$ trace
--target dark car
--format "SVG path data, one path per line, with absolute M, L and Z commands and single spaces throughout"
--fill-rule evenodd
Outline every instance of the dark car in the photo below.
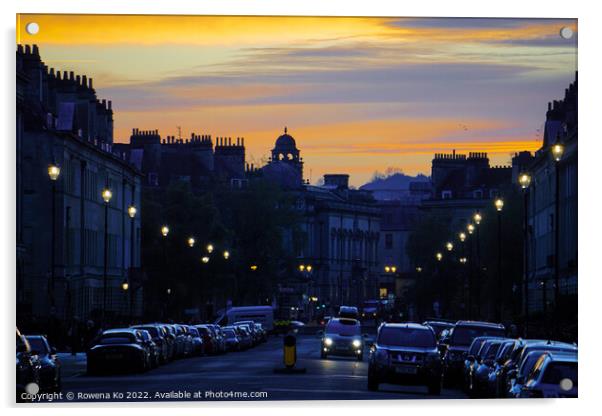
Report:
M 193 351 L 193 355 L 204 355 L 205 351 L 204 343 L 201 335 L 197 328 L 191 325 L 188 325 L 188 331 L 192 339 Z
M 426 321 L 422 324 L 425 325 L 430 326 L 434 331 L 438 340 L 441 339 L 441 336 L 444 330 L 451 330 L 454 326 L 454 324 L 449 322 L 439 321 Z
M 161 351 L 159 347 L 153 340 L 152 336 L 148 331 L 143 329 L 139 329 L 140 338 L 143 345 L 149 352 L 150 366 L 151 368 L 155 368 L 159 366 L 161 361 Z
M 538 360 L 528 377 L 526 383 L 522 386 L 518 397 L 525 398 L 578 398 L 578 359 L 576 353 L 569 353 L 549 352 L 543 354 Z
M 241 348 L 239 339 L 236 332 L 234 328 L 229 327 L 225 327 L 224 326 L 223 331 L 225 337 L 226 345 L 228 351 L 239 351 Z
M 214 337 L 215 343 L 215 348 L 217 353 L 224 353 L 227 351 L 225 339 L 221 326 L 216 324 L 205 324 L 212 332 Z
M 353 306 L 340 306 L 338 314 L 339 319 L 340 318 L 359 319 L 359 312 L 357 307 Z
M 371 348 L 368 372 L 368 389 L 374 391 L 378 390 L 379 384 L 384 383 L 407 385 L 426 385 L 430 394 L 439 395 L 441 391 L 442 368 L 440 355 L 438 351 L 435 333 L 431 327 L 418 324 L 409 324 L 387 323 L 379 327 L 375 342 Z
M 471 397 L 485 397 L 489 396 L 488 384 L 490 371 L 493 371 L 495 364 L 495 358 L 504 340 L 502 339 L 495 338 L 485 341 L 482 345 L 479 352 L 475 358 L 471 371 L 469 373 L 469 377 L 468 392 Z
M 40 391 L 45 392 L 61 392 L 61 364 L 56 354 L 56 350 L 50 346 L 45 336 L 39 335 L 29 335 L 26 336 L 31 348 L 31 354 L 37 355 L 40 363 L 39 378 Z
M 470 375 L 474 367 L 478 360 L 478 355 L 481 350 L 482 345 L 488 340 L 498 338 L 494 337 L 482 336 L 484 337 L 476 337 L 471 344 L 467 353 L 465 361 L 464 359 L 463 378 L 463 383 L 462 387 L 467 393 L 470 389 Z
M 195 327 L 198 331 L 202 339 L 204 346 L 204 352 L 207 354 L 217 354 L 219 351 L 219 347 L 215 338 L 215 335 L 212 329 L 207 325 L 195 325 Z
M 458 321 L 451 331 L 443 357 L 443 368 L 445 381 L 448 383 L 456 383 L 462 380 L 462 374 L 466 357 L 471 344 L 474 339 L 481 336 L 505 337 L 505 328 L 502 324 L 474 321 Z
M 333 318 L 327 324 L 322 338 L 321 349 L 321 357 L 326 359 L 328 355 L 351 356 L 355 357 L 359 361 L 363 361 L 363 346 L 360 322 L 356 319 L 342 318 Z
M 242 327 L 233 325 L 224 327 L 224 330 L 228 329 L 232 329 L 236 333 L 239 343 L 239 350 L 244 350 L 248 348 L 252 347 L 252 343 L 253 341 L 251 335 L 248 331 L 246 327 Z
M 140 330 L 128 328 L 122 328 L 120 329 L 113 329 L 104 331 L 87 353 L 87 370 L 89 374 L 97 374 L 102 372 L 115 371 L 130 371 L 143 372 L 147 370 L 151 367 L 151 353 L 144 343 Z
M 149 324 L 145 325 L 134 326 L 131 328 L 143 330 L 147 331 L 150 335 L 158 350 L 158 360 L 160 364 L 167 363 L 170 359 L 170 347 L 167 339 L 164 334 L 164 330 L 161 326 L 153 324 Z
M 24 399 L 23 395 L 26 391 L 25 388 L 28 384 L 33 383 L 40 384 L 40 375 L 41 365 L 37 355 L 33 354 L 31 347 L 27 339 L 16 328 L 16 401 L 19 402 L 29 401 Z

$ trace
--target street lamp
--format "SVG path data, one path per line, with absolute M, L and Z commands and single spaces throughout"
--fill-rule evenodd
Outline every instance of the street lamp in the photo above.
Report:
M 129 288 L 129 284 L 127 280 L 128 279 L 124 279 L 121 285 L 122 290 L 125 292 L 127 292 Z
M 214 248 L 214 247 L 210 242 L 206 247 L 207 252 L 211 254 L 213 252 Z
M 258 269 L 258 266 L 254 264 L 250 266 L 250 270 L 255 271 Z
M 475 229 L 475 227 L 472 223 L 468 223 L 470 224 L 467 224 L 467 230 L 470 235 L 472 235 Z
M 161 233 L 163 237 L 167 237 L 170 231 L 168 226 L 167 225 L 163 225 L 161 228 Z
M 103 275 L 103 300 L 102 319 L 103 325 L 105 322 L 105 317 L 107 305 L 107 290 L 108 278 L 107 274 L 108 262 L 108 210 L 110 201 L 112 197 L 112 191 L 107 187 L 102 190 L 101 196 L 105 203 L 104 222 L 104 252 Z
M 478 211 L 474 214 L 473 219 L 476 225 L 479 225 L 482 219 L 482 216 Z
M 386 266 L 384 267 L 385 273 L 390 273 L 391 269 L 390 266 Z
M 527 172 L 524 172 L 519 175 L 518 181 L 523 193 L 523 201 L 524 205 L 523 210 L 523 247 L 524 253 L 523 257 L 524 291 L 524 313 L 525 315 L 524 330 L 525 337 L 528 333 L 529 317 L 529 273 L 528 269 L 529 265 L 529 247 L 528 228 L 529 230 L 528 221 L 528 189 L 531 183 L 532 179 L 531 175 Z
M 309 273 L 311 273 L 312 269 L 312 266 L 311 265 L 307 265 L 306 267 L 306 271 Z
M 437 261 L 441 261 L 443 257 L 443 254 L 441 252 L 437 252 L 436 255 L 436 257 Z
M 466 238 L 467 238 L 466 233 L 462 232 L 461 231 L 458 235 L 459 239 L 462 243 L 465 242 Z
M 305 266 L 304 264 L 300 264 L 299 267 L 299 271 L 303 272 L 305 270 Z
M 130 270 L 132 270 L 134 266 L 135 262 L 135 235 L 134 237 L 135 231 L 135 217 L 137 213 L 137 209 L 134 205 L 130 205 L 127 211 L 129 216 L 131 220 L 130 229 Z M 130 319 L 132 318 L 133 308 L 133 290 L 129 292 L 129 311 Z M 132 197 L 133 200 L 133 194 Z
M 227 250 L 223 252 L 223 255 L 224 259 L 227 259 L 225 260 L 229 259 L 230 255 L 229 250 L 228 252 Z
M 48 174 L 52 184 L 51 199 L 52 197 L 51 206 L 51 229 L 52 227 L 51 236 L 51 276 L 50 281 L 51 293 L 50 300 L 52 309 L 55 305 L 55 256 L 56 212 L 56 182 L 60 175 L 60 167 L 54 164 L 50 164 L 48 167 Z
M 189 237 L 187 241 L 188 244 L 190 248 L 194 247 L 195 241 L 196 240 L 192 237 Z
M 560 142 L 560 138 L 558 136 L 556 141 L 551 150 L 555 165 L 555 204 L 554 227 L 554 244 L 555 248 L 554 259 L 554 311 L 558 313 L 558 305 L 560 296 L 559 287 L 560 264 L 559 259 L 560 254 L 559 251 L 560 246 L 559 242 L 560 212 L 560 162 L 564 153 L 564 145 Z
M 497 255 L 498 259 L 497 270 L 498 274 L 497 278 L 498 300 L 498 321 L 501 322 L 503 315 L 503 300 L 502 269 L 502 210 L 504 206 L 504 202 L 501 197 L 497 197 L 494 201 L 494 205 L 497 211 L 498 225 L 498 233 L 497 231 L 498 239 L 498 251 Z
M 201 259 L 202 262 L 206 264 L 210 261 L 210 258 L 207 256 L 203 256 Z
M 446 243 L 446 248 L 448 251 L 452 251 L 454 246 L 453 247 L 453 243 L 449 242 Z
M 417 271 L 415 272 L 421 273 L 423 269 L 421 268 L 423 267 L 417 266 L 415 270 Z

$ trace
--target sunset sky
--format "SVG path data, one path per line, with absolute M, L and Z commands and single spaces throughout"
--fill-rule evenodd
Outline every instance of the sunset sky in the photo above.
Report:
M 397 167 L 407 174 L 430 173 L 430 161 L 436 151 L 488 151 L 493 164 L 508 164 L 512 152 L 538 149 L 548 100 L 561 99 L 577 68 L 577 20 L 515 19 L 236 17 L 55 15 L 21 15 L 17 23 L 17 43 L 39 45 L 42 58 L 48 66 L 92 77 L 99 97 L 113 100 L 116 141 L 128 141 L 132 128 L 159 129 L 162 136 L 177 135 L 177 126 L 181 126 L 183 138 L 193 133 L 246 138 L 247 161 L 262 165 L 285 125 L 296 140 L 305 162 L 305 177 L 315 183 L 323 173 L 350 173 L 353 186 L 367 182 L 375 172 Z M 23 30 L 28 22 L 38 22 L 41 31 L 33 37 Z M 570 40 L 561 39 L 559 32 L 564 25 L 572 28 L 576 35 Z

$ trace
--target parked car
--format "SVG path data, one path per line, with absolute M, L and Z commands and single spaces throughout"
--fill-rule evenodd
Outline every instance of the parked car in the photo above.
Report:
M 454 323 L 441 321 L 434 321 L 430 320 L 432 321 L 426 321 L 422 324 L 429 326 L 433 329 L 438 340 L 441 338 L 442 333 L 444 330 L 448 330 L 446 334 L 454 327 Z
M 502 343 L 495 358 L 493 367 L 489 374 L 488 378 L 487 395 L 491 397 L 503 397 L 504 393 L 503 389 L 499 389 L 498 379 L 505 364 L 509 359 L 512 352 L 520 340 L 514 339 L 505 339 Z
M 96 374 L 107 371 L 129 371 L 143 372 L 147 370 L 151 367 L 151 353 L 147 346 L 145 346 L 140 330 L 128 328 L 122 328 L 118 329 L 112 329 L 104 331 L 94 344 L 87 352 L 87 370 L 89 374 Z
M 474 365 L 477 361 L 477 356 L 480 351 L 482 346 L 484 342 L 490 339 L 496 338 L 498 337 L 494 337 L 483 336 L 481 337 L 476 337 L 471 344 L 467 352 L 467 355 L 464 361 L 463 375 L 462 378 L 463 383 L 462 385 L 463 389 L 467 392 L 469 391 L 470 378 L 470 374 L 473 370 Z
M 363 361 L 363 341 L 361 331 L 361 326 L 359 321 L 355 319 L 345 318 L 333 318 L 327 324 L 322 337 L 321 348 L 321 358 L 325 359 L 329 355 L 350 356 L 354 357 L 359 361 Z
M 486 336 L 505 337 L 505 328 L 502 324 L 474 321 L 458 321 L 450 333 L 449 339 L 443 357 L 443 368 L 445 381 L 452 384 L 461 381 L 464 364 L 470 346 L 475 338 L 481 336 Z
M 215 338 L 215 336 L 211 328 L 207 325 L 195 325 L 195 327 L 198 331 L 203 341 L 205 353 L 208 354 L 217 354 L 219 351 L 219 347 Z
M 496 385 L 495 389 L 497 393 L 497 397 L 507 397 L 508 393 L 508 386 L 510 385 L 510 381 L 508 378 L 508 373 L 517 369 L 517 367 L 520 363 L 521 356 L 524 349 L 527 345 L 538 343 L 544 343 L 547 341 L 536 339 L 517 339 L 506 359 L 496 373 L 495 381 Z
M 261 341 L 263 342 L 267 342 L 268 334 L 267 332 L 261 323 L 257 323 L 256 321 L 255 325 L 256 327 L 259 331 L 261 335 Z
M 253 325 L 246 323 L 235 323 L 234 325 L 242 329 L 247 333 L 248 333 L 251 339 L 251 346 L 256 346 L 259 342 L 259 337 L 255 330 Z
M 179 324 L 174 324 L 176 332 L 176 341 L 180 343 L 179 352 L 179 357 L 185 357 L 191 355 L 193 351 L 192 338 L 188 332 L 187 326 Z
M 158 359 L 160 365 L 169 361 L 171 356 L 170 347 L 166 336 L 165 335 L 165 329 L 159 325 L 153 324 L 146 324 L 144 325 L 132 326 L 132 328 L 147 331 L 150 335 L 158 350 Z
M 573 345 L 561 342 L 551 341 L 543 342 L 529 344 L 524 347 L 518 362 L 516 369 L 509 370 L 507 377 L 507 383 L 506 392 L 507 397 L 520 397 L 520 392 L 524 384 L 528 381 L 527 378 L 540 356 L 547 352 L 564 353 L 570 353 L 577 354 L 577 347 Z
M 62 384 L 61 373 L 61 364 L 56 354 L 56 349 L 50 346 L 45 336 L 39 335 L 28 335 L 26 337 L 31 349 L 31 354 L 37 355 L 40 364 L 39 373 L 39 381 L 40 391 L 45 392 L 60 392 Z
M 493 338 L 485 341 L 482 345 L 479 352 L 474 360 L 474 364 L 469 374 L 468 392 L 471 397 L 487 397 L 489 394 L 488 387 L 489 373 L 493 370 L 495 363 L 495 358 L 503 341 L 501 338 Z
M 212 332 L 214 337 L 215 347 L 217 353 L 224 353 L 227 351 L 225 339 L 221 326 L 216 324 L 205 324 Z
M 407 385 L 426 385 L 430 394 L 439 395 L 441 391 L 442 371 L 441 358 L 437 348 L 436 336 L 432 328 L 424 325 L 416 324 L 385 323 L 379 327 L 375 342 L 371 348 L 368 372 L 368 390 L 377 391 L 381 383 L 387 383 Z
M 38 356 L 32 353 L 31 347 L 26 337 L 21 334 L 18 328 L 16 330 L 16 402 L 22 402 L 26 401 L 22 395 L 26 392 L 25 388 L 28 384 L 33 383 L 40 384 L 40 375 L 41 365 Z
M 193 349 L 192 354 L 195 355 L 203 355 L 205 352 L 204 343 L 201 335 L 197 328 L 191 325 L 188 325 L 188 331 L 191 337 Z
M 241 350 L 240 341 L 234 328 L 228 327 L 224 327 L 223 330 L 225 337 L 227 350 L 230 351 L 237 351 Z
M 162 324 L 158 324 L 162 327 L 166 341 L 167 339 L 167 344 L 169 348 L 169 361 L 173 360 L 177 357 L 178 353 L 177 348 L 178 350 L 178 344 L 175 329 L 172 325 L 160 323 Z
M 238 326 L 229 326 L 224 328 L 230 328 L 234 329 L 237 334 L 239 340 L 240 350 L 248 349 L 253 346 L 253 340 L 251 335 L 246 327 Z
M 576 353 L 548 352 L 540 356 L 528 378 L 527 382 L 521 387 L 519 397 L 526 398 L 554 398 L 567 397 L 574 398 L 578 397 L 578 361 Z
M 142 343 L 148 350 L 150 355 L 150 368 L 155 368 L 159 366 L 161 361 L 161 351 L 159 347 L 153 340 L 152 336 L 148 331 L 143 329 L 139 329 L 139 332 Z
M 338 317 L 341 318 L 359 319 L 359 312 L 357 307 L 353 306 L 340 306 L 338 313 Z

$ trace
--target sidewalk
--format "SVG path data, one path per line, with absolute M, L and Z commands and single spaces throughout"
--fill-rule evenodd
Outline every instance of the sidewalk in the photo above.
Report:
M 61 373 L 62 377 L 73 377 L 81 374 L 85 374 L 86 370 L 86 362 L 87 364 L 86 354 L 82 352 L 78 353 L 74 356 L 69 353 L 62 353 L 58 352 L 57 355 L 61 363 Z

